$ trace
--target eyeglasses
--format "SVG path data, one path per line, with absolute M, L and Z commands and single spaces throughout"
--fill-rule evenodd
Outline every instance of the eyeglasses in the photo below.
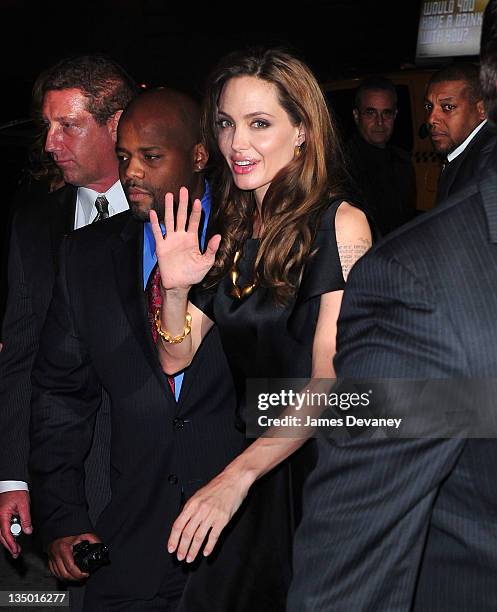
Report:
M 360 111 L 359 110 L 360 114 L 368 119 L 373 120 L 373 119 L 377 121 L 381 118 L 382 121 L 390 121 L 394 120 L 397 114 L 397 110 L 390 109 L 386 109 L 379 111 L 374 108 L 367 108 L 367 109 Z

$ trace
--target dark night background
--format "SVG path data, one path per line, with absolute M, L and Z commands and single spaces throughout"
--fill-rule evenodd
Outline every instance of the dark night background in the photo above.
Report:
M 204 5 L 201 14 L 196 5 L 188 4 L 180 17 L 165 0 L 103 0 L 99 2 L 0 0 L 1 22 L 0 47 L 2 94 L 0 98 L 0 157 L 3 192 L 0 231 L 0 249 L 5 269 L 7 225 L 11 210 L 10 202 L 26 162 L 26 147 L 32 133 L 23 126 L 6 127 L 9 123 L 29 116 L 31 87 L 39 72 L 67 55 L 86 52 L 107 52 L 124 66 L 137 81 L 152 86 L 166 84 L 201 96 L 205 77 L 220 57 L 227 52 L 255 44 L 284 46 L 298 55 L 309 64 L 320 81 L 324 81 L 414 66 L 420 0 L 331 0 L 327 2 L 303 2 L 274 7 L 264 3 L 232 4 L 224 7 L 214 4 Z M 2 285 L 0 280 L 0 321 L 3 313 Z
M 208 13 L 198 14 L 192 4 L 190 14 L 179 17 L 170 13 L 169 4 L 163 0 L 104 0 L 96 4 L 50 1 L 32 3 L 25 0 L 3 0 L 0 4 L 2 8 L 2 30 L 0 38 L 3 90 L 0 119 L 8 120 L 22 116 L 28 111 L 31 85 L 39 72 L 65 55 L 91 51 L 107 52 L 122 63 L 137 80 L 152 85 L 161 84 L 201 92 L 204 78 L 217 59 L 228 51 L 259 43 L 288 46 L 306 60 L 322 81 L 360 72 L 388 70 L 414 61 L 420 0 L 331 0 L 327 2 L 307 2 L 270 13 L 266 5 L 249 3 L 232 10 L 215 6 Z
M 31 137 L 22 127 L 6 128 L 9 123 L 29 116 L 31 88 L 39 72 L 67 55 L 88 52 L 103 52 L 111 55 L 124 66 L 138 82 L 150 85 L 167 85 L 201 95 L 206 76 L 220 57 L 230 51 L 257 44 L 287 47 L 309 64 L 320 81 L 392 70 L 414 65 L 420 0 L 329 0 L 325 2 L 305 2 L 277 10 L 264 4 L 252 3 L 227 7 L 209 5 L 210 10 L 199 13 L 192 3 L 179 17 L 165 0 L 103 0 L 99 2 L 0 0 L 0 45 L 2 94 L 0 98 L 0 150 L 4 191 L 14 185 L 25 155 L 25 141 Z

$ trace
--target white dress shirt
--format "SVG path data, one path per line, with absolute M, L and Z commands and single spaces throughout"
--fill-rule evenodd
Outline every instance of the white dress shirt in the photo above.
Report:
M 105 193 L 100 193 L 86 187 L 78 187 L 77 196 L 74 225 L 74 229 L 78 229 L 92 223 L 97 214 L 97 210 L 95 206 L 95 201 L 98 196 L 104 195 L 109 203 L 109 217 L 129 209 L 129 206 L 127 201 L 120 181 L 116 181 Z
M 79 187 L 77 191 L 77 195 L 74 224 L 74 229 L 78 229 L 87 225 L 93 221 L 97 214 L 95 203 L 96 198 L 100 195 L 105 195 L 109 204 L 109 216 L 123 212 L 130 209 L 120 181 L 118 180 L 104 193 L 99 193 L 89 188 L 83 187 Z M 28 490 L 27 482 L 10 480 L 0 481 L 0 493 L 18 490 Z
M 487 122 L 487 118 L 481 122 L 457 148 L 453 151 L 447 155 L 447 160 L 449 164 L 451 162 L 462 153 L 471 141 Z

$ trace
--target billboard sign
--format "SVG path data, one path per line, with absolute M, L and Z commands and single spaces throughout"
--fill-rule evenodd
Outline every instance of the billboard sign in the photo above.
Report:
M 489 0 L 423 0 L 419 22 L 416 55 L 416 60 L 420 61 L 438 58 L 450 58 L 456 56 L 470 56 L 479 54 L 481 32 L 483 13 Z

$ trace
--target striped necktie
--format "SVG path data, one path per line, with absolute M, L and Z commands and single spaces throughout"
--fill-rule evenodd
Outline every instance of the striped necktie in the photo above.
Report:
M 105 195 L 100 195 L 96 198 L 95 205 L 97 210 L 97 214 L 92 223 L 98 222 L 105 219 L 109 218 L 109 212 L 108 208 L 109 204 L 107 199 Z

